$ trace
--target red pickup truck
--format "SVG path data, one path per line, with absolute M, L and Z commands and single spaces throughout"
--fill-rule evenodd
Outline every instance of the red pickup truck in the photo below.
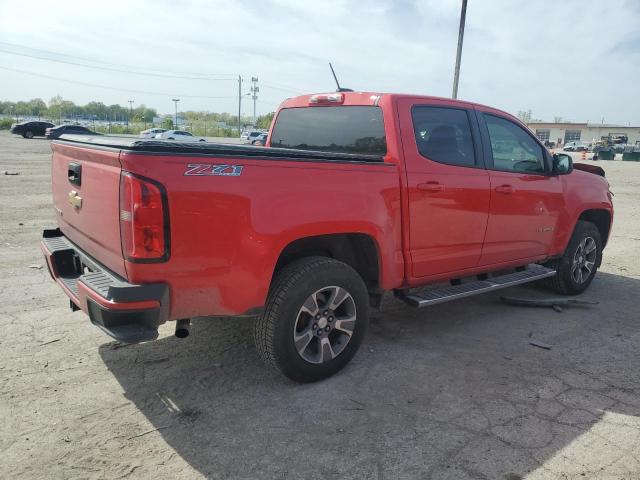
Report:
M 337 372 L 353 357 L 367 328 L 369 307 L 378 307 L 383 292 L 391 291 L 414 308 L 541 279 L 562 294 L 578 294 L 589 286 L 600 264 L 613 219 L 612 196 L 602 170 L 590 165 L 573 164 L 568 154 L 552 155 L 524 125 L 507 113 L 478 104 L 424 96 L 352 92 L 306 95 L 284 101 L 273 120 L 266 147 L 207 143 L 197 144 L 112 137 L 65 137 L 52 143 L 52 184 L 58 227 L 43 232 L 42 247 L 52 276 L 70 298 L 72 308 L 83 310 L 94 324 L 119 341 L 134 343 L 156 339 L 160 323 L 176 320 L 176 335 L 186 337 L 192 316 L 243 316 L 255 318 L 255 340 L 260 356 L 296 381 L 315 381 Z

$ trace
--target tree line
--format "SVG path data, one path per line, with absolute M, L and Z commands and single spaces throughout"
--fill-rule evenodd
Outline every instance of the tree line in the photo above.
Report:
M 142 127 L 159 126 L 169 129 L 173 128 L 174 116 L 166 115 L 159 124 L 152 122 L 159 117 L 156 109 L 148 107 L 143 104 L 131 108 L 117 104 L 107 105 L 102 102 L 93 101 L 83 105 L 78 105 L 57 95 L 46 102 L 40 98 L 17 102 L 5 101 L 0 101 L 0 113 L 20 121 L 20 117 L 48 119 L 54 123 L 59 123 L 70 120 L 74 121 L 125 122 L 130 123 L 132 131 Z M 238 116 L 224 112 L 220 113 L 205 111 L 182 111 L 177 114 L 195 134 L 202 135 L 206 134 L 196 132 L 217 132 L 224 133 L 220 130 L 229 130 L 229 135 L 233 134 L 235 128 L 237 133 Z M 256 118 L 256 127 L 265 129 L 269 128 L 274 112 Z M 241 125 L 249 125 L 253 123 L 251 117 L 241 116 Z

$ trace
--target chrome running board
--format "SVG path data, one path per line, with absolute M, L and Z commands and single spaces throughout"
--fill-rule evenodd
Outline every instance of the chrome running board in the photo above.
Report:
M 408 294 L 401 291 L 396 295 L 412 307 L 420 308 L 487 292 L 501 289 L 534 281 L 550 277 L 556 274 L 555 270 L 536 264 L 531 264 L 526 267 L 526 269 L 503 275 L 456 285 L 424 290 Z

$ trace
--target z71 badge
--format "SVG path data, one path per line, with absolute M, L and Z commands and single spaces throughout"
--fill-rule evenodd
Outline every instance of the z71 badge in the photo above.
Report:
M 238 176 L 242 175 L 243 165 L 229 165 L 221 164 L 223 165 L 207 164 L 188 164 L 184 176 Z

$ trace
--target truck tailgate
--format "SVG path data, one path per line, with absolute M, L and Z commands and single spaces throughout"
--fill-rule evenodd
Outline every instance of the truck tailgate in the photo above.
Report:
M 119 204 L 120 172 L 119 150 L 98 149 L 93 147 L 52 142 L 52 190 L 59 228 L 67 238 L 96 260 L 112 271 L 126 278 L 126 274 L 120 239 Z

